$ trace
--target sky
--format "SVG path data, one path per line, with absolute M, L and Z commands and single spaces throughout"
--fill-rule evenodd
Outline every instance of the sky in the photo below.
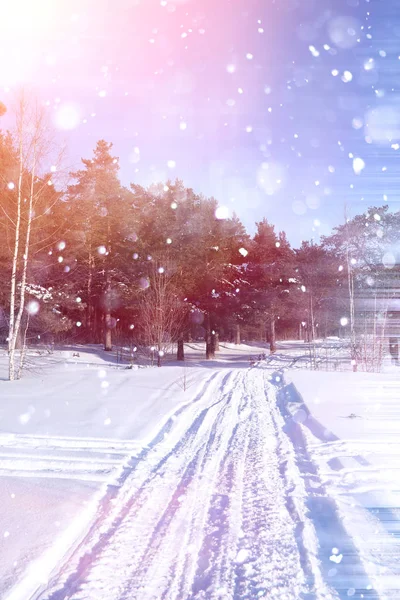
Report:
M 399 79 L 400 75 L 400 15 L 395 0 L 23 0 L 0 0 L 0 101 L 11 108 L 16 90 L 24 85 L 45 104 L 60 141 L 68 146 L 66 161 L 71 170 L 78 168 L 81 157 L 90 157 L 98 138 L 113 142 L 115 154 L 120 160 L 122 182 L 146 185 L 178 177 L 201 194 L 215 197 L 230 215 L 235 211 L 251 234 L 255 229 L 255 222 L 265 217 L 286 234 L 293 245 L 298 246 L 303 238 L 317 240 L 348 217 L 386 203 L 395 211 L 400 201 L 398 168 L 400 137 Z M 11 109 L 0 123 L 3 128 L 11 126 Z

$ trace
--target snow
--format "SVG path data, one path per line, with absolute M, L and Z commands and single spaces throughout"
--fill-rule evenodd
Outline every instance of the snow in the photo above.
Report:
M 0 479 L 0 499 L 3 510 L 0 517 L 0 591 L 5 600 L 111 598 L 154 599 L 257 598 L 328 600 L 347 597 L 398 598 L 400 576 L 398 531 L 400 430 L 400 382 L 396 369 L 385 364 L 385 374 L 322 371 L 330 362 L 317 362 L 321 370 L 310 371 L 311 360 L 307 345 L 300 342 L 281 342 L 275 356 L 259 345 L 221 343 L 215 360 L 205 361 L 203 342 L 187 343 L 185 366 L 166 357 L 164 367 L 126 369 L 113 353 L 104 353 L 96 346 L 34 351 L 29 356 L 30 371 L 18 382 L 0 382 Z M 340 339 L 325 341 L 344 368 L 348 367 Z M 6 354 L 0 357 L 5 379 Z
M 20 577 L 23 566 L 34 556 L 50 550 L 56 558 L 52 544 L 55 532 L 69 532 L 59 550 L 60 557 L 73 542 L 85 523 L 80 514 L 83 504 L 89 504 L 86 520 L 90 519 L 109 484 L 117 479 L 129 459 L 137 455 L 154 438 L 165 422 L 182 406 L 191 401 L 201 383 L 211 377 L 212 373 L 194 368 L 186 377 L 187 392 L 182 389 L 183 367 L 171 367 L 158 370 L 156 379 L 154 369 L 126 370 L 120 368 L 94 348 L 79 348 L 51 353 L 44 350 L 29 357 L 35 370 L 13 385 L 0 380 L 0 393 L 2 400 L 0 407 L 0 488 L 3 510 L 0 517 L 0 532 L 9 531 L 10 535 L 3 544 L 0 556 L 2 593 Z M 3 372 L 5 377 L 5 355 L 2 356 Z M 22 496 L 26 500 L 23 509 L 19 500 Z M 9 493 L 14 493 L 16 500 L 10 499 Z M 60 523 L 55 531 L 54 522 Z
M 190 369 L 174 363 L 163 368 L 137 368 L 129 370 L 117 363 L 115 354 L 105 353 L 95 346 L 77 347 L 54 351 L 44 346 L 30 352 L 29 368 L 23 379 L 12 384 L 6 381 L 6 353 L 0 354 L 0 393 L 2 400 L 0 407 L 0 492 L 4 509 L 0 517 L 0 532 L 9 532 L 0 552 L 0 589 L 2 595 L 21 577 L 25 566 L 34 558 L 50 552 L 50 566 L 58 562 L 91 520 L 107 491 L 107 486 L 116 482 L 130 460 L 139 455 L 180 408 L 193 401 L 200 387 L 214 375 L 213 370 L 201 368 L 204 361 L 204 349 L 201 344 L 194 344 L 186 349 L 192 359 Z M 253 348 L 229 345 L 220 355 L 229 367 L 233 358 L 248 367 L 248 357 L 242 355 L 252 352 Z M 55 553 L 53 542 L 55 530 L 61 540 Z M 33 590 L 39 581 L 30 575 L 28 579 Z M 29 597 L 27 589 L 22 585 L 21 598 Z M 42 573 L 49 568 L 37 568 L 35 573 Z M 86 512 L 82 515 L 82 506 L 86 506 Z M 23 508 L 20 501 L 23 496 Z
M 41 584 L 42 574 L 40 569 L 34 570 L 34 565 L 38 567 L 37 559 L 42 556 L 44 551 L 54 552 L 54 540 L 61 539 L 63 532 L 67 531 L 77 514 L 84 514 L 83 508 L 96 491 L 97 485 L 91 482 L 62 479 L 38 478 L 32 473 L 28 477 L 11 476 L 2 474 L 0 484 L 0 500 L 2 508 L 0 520 L 0 538 L 5 538 L 0 545 L 1 587 L 2 598 L 10 587 L 24 577 L 28 569 L 31 583 Z M 28 592 L 25 597 L 30 598 Z
M 271 410 L 266 400 L 266 393 L 273 395 L 273 391 L 261 372 L 235 369 L 216 373 L 212 383 L 208 385 L 198 402 L 191 404 L 185 415 L 167 437 L 152 446 L 145 461 L 138 468 L 131 470 L 115 496 L 109 512 L 100 516 L 98 524 L 85 538 L 78 552 L 42 598 L 49 598 L 67 593 L 77 598 L 108 598 L 112 588 L 114 597 L 122 599 L 128 590 L 129 598 L 216 598 L 222 589 L 227 590 L 228 596 L 253 597 L 260 592 L 272 598 L 296 598 L 306 586 L 306 577 L 303 571 L 295 534 L 295 522 L 285 502 L 286 480 L 281 477 L 279 433 L 276 428 L 274 417 L 279 418 L 278 409 Z M 71 585 L 71 574 L 78 572 L 83 555 L 87 557 L 85 571 L 76 583 Z
M 63 436 L 82 438 L 138 439 L 144 443 L 150 438 L 159 419 L 165 418 L 165 410 L 170 411 L 176 408 L 184 399 L 179 383 L 180 371 L 176 369 L 163 371 L 154 382 L 154 373 L 148 369 L 134 371 L 135 385 L 131 384 L 133 376 L 132 371 L 108 369 L 106 380 L 100 377 L 101 369 L 71 366 L 66 362 L 64 368 L 56 369 L 44 377 L 30 381 L 30 387 L 27 386 L 28 379 L 12 387 L 2 384 L 2 395 L 7 402 L 1 403 L 0 416 L 4 428 L 16 434 L 24 434 L 32 431 L 47 438 Z M 192 384 L 196 382 L 194 374 Z
M 307 413 L 306 418 L 301 420 L 311 460 L 317 465 L 322 483 L 330 497 L 334 499 L 339 511 L 341 521 L 357 547 L 365 569 L 380 597 L 385 598 L 398 598 L 400 587 L 400 547 L 399 530 L 400 483 L 398 475 L 400 467 L 400 379 L 397 372 L 387 372 L 383 374 L 338 372 L 287 371 L 284 378 L 290 394 L 289 409 L 295 420 L 298 412 Z

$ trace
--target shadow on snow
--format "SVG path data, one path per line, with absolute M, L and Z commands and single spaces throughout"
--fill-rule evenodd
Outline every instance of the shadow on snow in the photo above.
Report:
M 308 451 L 304 434 L 301 425 L 294 420 L 288 409 L 288 403 L 297 403 L 306 415 L 303 425 L 309 428 L 318 439 L 325 441 L 332 441 L 337 438 L 312 417 L 302 398 L 293 384 L 285 384 L 281 372 L 273 373 L 271 380 L 277 388 L 277 396 L 278 406 L 285 420 L 284 430 L 290 439 L 295 449 L 297 465 L 302 475 L 307 495 L 306 505 L 308 510 L 308 515 L 314 526 L 319 544 L 318 557 L 320 561 L 320 566 L 324 579 L 337 593 L 341 600 L 346 600 L 350 597 L 356 600 L 364 598 L 378 600 L 379 596 L 373 588 L 360 560 L 359 554 L 351 538 L 346 531 L 341 521 L 338 509 L 334 500 L 328 496 L 327 492 L 320 479 L 317 468 L 313 462 Z M 343 557 L 341 561 L 337 563 L 331 560 L 335 547 Z M 330 463 L 332 468 L 338 470 L 343 467 L 337 458 Z M 354 457 L 365 466 L 368 462 L 361 457 Z M 308 594 L 306 600 L 312 600 L 314 594 Z M 314 583 L 311 575 L 310 588 L 312 589 Z

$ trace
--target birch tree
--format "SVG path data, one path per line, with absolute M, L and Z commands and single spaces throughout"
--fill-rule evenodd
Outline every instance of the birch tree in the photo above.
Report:
M 9 379 L 13 380 L 20 377 L 22 372 L 22 364 L 24 353 L 21 351 L 19 364 L 16 364 L 16 355 L 20 345 L 21 339 L 26 337 L 27 324 L 23 325 L 26 303 L 28 267 L 31 256 L 32 232 L 33 225 L 44 213 L 34 213 L 44 190 L 53 184 L 50 175 L 40 177 L 40 170 L 45 158 L 48 158 L 51 146 L 44 110 L 37 102 L 30 102 L 24 93 L 20 93 L 16 109 L 16 142 L 18 149 L 18 172 L 15 198 L 16 210 L 13 215 L 9 217 L 14 227 L 14 240 L 12 258 L 10 288 L 10 311 L 8 340 L 9 362 Z M 10 183 L 10 187 L 16 184 Z

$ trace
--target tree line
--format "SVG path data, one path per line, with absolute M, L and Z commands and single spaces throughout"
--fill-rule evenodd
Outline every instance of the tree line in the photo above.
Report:
M 0 132 L 0 333 L 9 350 L 9 379 L 20 378 L 28 343 L 76 342 L 101 344 L 110 351 L 115 343 L 154 353 L 159 363 L 173 344 L 178 346 L 178 358 L 183 360 L 183 341 L 206 339 L 206 358 L 213 358 L 220 338 L 238 343 L 242 339 L 265 339 L 274 353 L 277 339 L 294 338 L 313 340 L 331 335 L 347 335 L 351 340 L 353 362 L 360 361 L 360 337 L 375 333 L 378 322 L 381 336 L 396 295 L 397 251 L 400 234 L 400 212 L 390 212 L 387 206 L 376 207 L 345 221 L 319 242 L 306 241 L 297 249 L 291 247 L 284 232 L 277 232 L 266 218 L 256 224 L 255 235 L 249 235 L 237 216 L 219 218 L 217 200 L 197 193 L 178 179 L 144 187 L 132 182 L 128 188 L 120 183 L 118 157 L 114 156 L 112 143 L 98 140 L 92 158 L 83 158 L 81 167 L 65 179 L 42 110 L 21 98 L 17 108 L 15 132 Z

